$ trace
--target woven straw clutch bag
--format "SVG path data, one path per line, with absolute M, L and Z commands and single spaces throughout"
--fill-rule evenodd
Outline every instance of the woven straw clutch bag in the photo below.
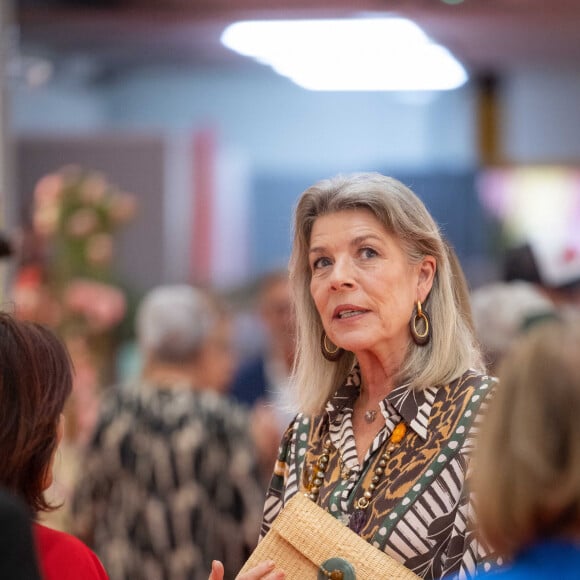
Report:
M 417 580 L 419 577 L 388 555 L 374 547 L 299 492 L 287 504 L 275 520 L 267 535 L 260 541 L 257 547 L 243 567 L 241 573 L 246 571 L 264 560 L 274 560 L 276 567 L 285 571 L 287 580 L 331 579 L 336 580 L 374 580 L 378 578 L 392 580 Z

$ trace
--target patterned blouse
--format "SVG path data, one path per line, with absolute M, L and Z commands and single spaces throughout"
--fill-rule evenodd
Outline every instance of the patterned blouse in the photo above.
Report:
M 238 406 L 212 392 L 193 391 L 185 385 L 164 386 L 141 384 L 134 388 L 118 390 L 107 400 L 84 464 L 83 475 L 75 494 L 73 511 L 77 534 L 92 546 L 101 559 L 112 580 L 207 580 L 212 559 L 224 561 L 227 578 L 233 578 L 256 545 L 263 504 L 263 488 L 258 480 L 253 447 L 249 438 L 246 412 Z
M 478 565 L 493 566 L 485 548 L 478 540 L 471 527 L 472 503 L 465 484 L 473 442 L 486 401 L 495 384 L 495 379 L 470 371 L 446 386 L 414 391 L 403 385 L 394 389 L 380 404 L 384 426 L 374 439 L 361 466 L 358 460 L 352 426 L 353 407 L 360 390 L 360 375 L 356 368 L 346 382 L 328 402 L 325 413 L 312 419 L 299 414 L 284 435 L 277 464 L 266 499 L 261 537 L 265 535 L 285 503 L 295 494 L 309 489 L 317 461 L 325 451 L 324 444 L 330 438 L 328 466 L 319 489 L 318 503 L 373 545 L 391 555 L 420 577 L 431 580 L 445 577 L 472 578 Z M 357 500 L 368 490 L 376 468 L 395 428 L 402 420 L 407 427 L 407 433 L 392 453 L 367 508 L 361 512 L 354 507 Z

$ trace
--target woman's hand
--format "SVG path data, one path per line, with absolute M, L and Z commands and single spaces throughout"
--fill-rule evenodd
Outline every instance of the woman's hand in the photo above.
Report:
M 275 564 L 273 561 L 265 561 L 244 573 L 236 577 L 236 580 L 285 580 L 285 573 L 280 570 L 274 570 Z M 212 563 L 212 568 L 208 580 L 223 580 L 224 574 L 224 568 L 222 562 L 215 560 Z

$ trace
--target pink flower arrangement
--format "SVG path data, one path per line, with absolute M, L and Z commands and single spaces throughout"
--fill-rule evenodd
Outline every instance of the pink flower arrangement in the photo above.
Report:
M 114 281 L 113 262 L 116 231 L 135 217 L 137 207 L 136 196 L 121 190 L 97 171 L 87 171 L 75 166 L 67 166 L 40 179 L 35 188 L 32 220 L 33 228 L 32 236 L 40 246 L 35 250 L 41 261 L 35 264 L 39 274 L 33 281 L 23 267 L 14 291 L 23 316 L 47 320 L 42 310 L 56 310 L 52 307 L 58 303 L 58 316 L 48 317 L 67 340 L 72 336 L 97 337 L 101 341 L 122 322 L 127 308 L 124 294 Z

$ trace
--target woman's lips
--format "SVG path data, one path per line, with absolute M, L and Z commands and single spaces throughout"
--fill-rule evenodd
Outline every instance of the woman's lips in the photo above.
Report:
M 366 313 L 368 310 L 359 307 L 353 306 L 342 306 L 335 309 L 333 316 L 335 318 L 341 319 L 345 319 L 349 318 Z

